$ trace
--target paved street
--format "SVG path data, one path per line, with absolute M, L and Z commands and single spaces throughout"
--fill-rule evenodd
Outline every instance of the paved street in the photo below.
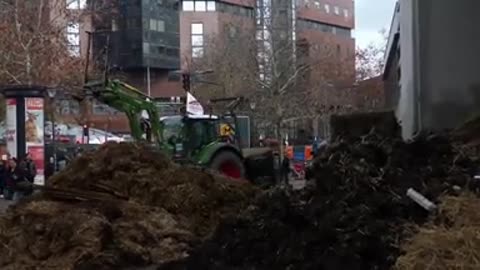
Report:
M 4 214 L 9 205 L 12 204 L 12 201 L 8 201 L 3 199 L 0 199 L 0 215 Z

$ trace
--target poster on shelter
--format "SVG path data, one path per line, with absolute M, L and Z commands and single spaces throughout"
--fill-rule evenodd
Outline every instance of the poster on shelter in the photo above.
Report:
M 41 98 L 25 98 L 25 134 L 27 146 L 32 145 L 44 145 L 44 100 Z
M 34 183 L 38 185 L 44 185 L 45 180 L 44 171 L 44 165 L 45 160 L 44 153 L 44 102 L 43 98 L 25 98 L 25 128 L 26 150 L 31 156 L 36 166 L 37 170 L 37 174 L 35 178 Z

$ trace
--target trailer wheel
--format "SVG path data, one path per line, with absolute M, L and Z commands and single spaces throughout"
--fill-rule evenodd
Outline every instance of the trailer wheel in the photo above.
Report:
M 231 151 L 221 151 L 213 157 L 209 167 L 214 170 L 218 171 L 222 174 L 236 179 L 245 178 L 245 170 L 246 172 L 245 166 L 242 160 L 238 155 Z

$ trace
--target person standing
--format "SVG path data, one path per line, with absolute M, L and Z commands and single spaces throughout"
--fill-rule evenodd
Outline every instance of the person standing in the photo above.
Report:
M 18 162 L 16 158 L 10 158 L 5 179 L 6 179 L 5 192 L 5 199 L 10 200 L 17 200 L 24 195 L 22 190 L 21 192 L 19 183 L 25 182 L 24 170 L 18 166 Z
M 281 165 L 281 184 L 283 184 L 286 186 L 290 185 L 289 184 L 289 175 L 291 171 L 290 164 L 290 160 L 287 151 L 284 151 L 284 156 Z
M 32 194 L 34 181 L 37 174 L 37 171 L 36 166 L 32 158 L 30 153 L 26 153 L 25 157 L 24 158 L 21 162 L 21 168 L 23 171 L 23 175 L 24 179 L 21 180 L 23 181 L 27 181 L 29 182 L 24 182 L 19 185 L 22 186 L 16 189 L 20 189 L 22 193 L 22 195 L 27 196 Z
M 25 174 L 26 179 L 31 183 L 33 184 L 34 182 L 34 180 L 37 174 L 37 171 L 36 166 L 34 162 L 31 157 L 31 153 L 27 153 L 24 160 Z
M 13 200 L 16 201 L 32 193 L 33 189 L 33 183 L 29 180 L 30 176 L 30 172 L 26 171 L 25 168 L 27 168 L 27 160 L 20 161 L 20 163 L 17 159 L 15 167 L 14 165 L 9 171 L 10 176 L 14 183 L 14 189 Z M 24 167 L 20 166 L 20 164 L 24 164 Z

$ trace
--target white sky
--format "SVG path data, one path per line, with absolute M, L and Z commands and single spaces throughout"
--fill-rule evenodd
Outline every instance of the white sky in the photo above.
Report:
M 378 32 L 385 28 L 388 32 L 390 25 L 396 0 L 355 0 L 356 25 L 354 37 L 356 38 L 356 46 L 364 47 L 371 43 L 382 42 L 382 37 Z

